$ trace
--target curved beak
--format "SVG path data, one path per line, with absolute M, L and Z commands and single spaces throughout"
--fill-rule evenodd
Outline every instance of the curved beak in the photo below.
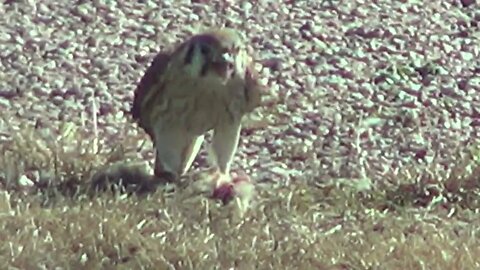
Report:
M 211 67 L 217 74 L 226 79 L 227 79 L 231 76 L 233 72 L 235 67 L 234 63 L 235 59 L 232 55 L 228 53 L 223 53 L 219 59 L 215 59 L 210 62 Z

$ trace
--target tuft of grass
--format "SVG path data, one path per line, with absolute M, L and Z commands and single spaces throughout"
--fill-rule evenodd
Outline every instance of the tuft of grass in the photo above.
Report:
M 297 181 L 287 186 L 258 185 L 255 199 L 246 213 L 239 211 L 235 201 L 225 206 L 202 195 L 197 195 L 184 189 L 166 192 L 161 189 L 144 194 L 124 193 L 120 190 L 97 189 L 92 193 L 92 183 L 107 179 L 119 184 L 120 180 L 145 183 L 151 181 L 147 166 L 135 158 L 134 138 L 128 137 L 112 151 L 90 146 L 90 135 L 71 125 L 59 129 L 54 135 L 42 136 L 30 125 L 12 133 L 10 144 L 1 144 L 0 169 L 0 268 L 35 269 L 41 268 L 92 269 L 347 269 L 477 269 L 480 265 L 480 248 L 476 239 L 480 236 L 478 215 L 480 182 L 477 150 L 458 159 L 458 165 L 446 175 L 437 175 L 426 170 L 422 173 L 406 168 L 404 172 L 386 177 L 397 178 L 393 184 L 381 186 L 374 182 L 371 188 L 361 188 L 333 181 L 323 181 L 323 185 L 314 185 L 312 179 Z M 31 180 L 31 184 L 23 184 L 18 181 L 23 176 Z

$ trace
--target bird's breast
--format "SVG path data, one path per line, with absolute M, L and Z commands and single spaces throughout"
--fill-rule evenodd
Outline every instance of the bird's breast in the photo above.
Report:
M 224 83 L 218 80 L 185 79 L 170 84 L 168 88 L 168 93 L 165 93 L 167 98 L 165 106 L 163 106 L 164 110 L 161 117 L 166 121 L 182 126 L 188 131 L 194 134 L 200 135 L 222 124 L 232 122 L 241 117 L 242 95 L 242 89 L 238 83 L 228 82 Z
M 204 85 L 199 87 L 199 91 L 195 91 L 194 109 L 186 122 L 190 129 L 203 133 L 217 126 L 227 123 L 232 122 L 240 116 L 240 111 L 237 105 L 240 101 L 238 96 L 235 95 L 235 91 L 231 88 L 232 86 L 227 84 L 223 85 L 205 83 Z

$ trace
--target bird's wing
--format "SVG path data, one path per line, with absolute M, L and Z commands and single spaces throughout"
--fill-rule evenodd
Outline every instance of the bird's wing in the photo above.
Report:
M 132 118 L 138 122 L 139 126 L 143 128 L 150 135 L 152 135 L 150 125 L 145 119 L 146 115 L 144 110 L 149 108 L 143 108 L 148 107 L 144 99 L 149 96 L 150 91 L 163 91 L 162 79 L 167 71 L 169 61 L 171 57 L 169 53 L 161 52 L 156 55 L 151 64 L 147 69 L 144 75 L 140 81 L 134 93 L 133 104 L 130 111 Z

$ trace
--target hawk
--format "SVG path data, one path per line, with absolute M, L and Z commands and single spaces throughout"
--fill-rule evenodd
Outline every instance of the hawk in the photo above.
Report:
M 220 28 L 193 35 L 172 50 L 159 52 L 140 81 L 135 91 L 131 114 L 133 118 L 138 124 L 152 139 L 155 149 L 154 175 L 172 183 L 188 171 L 200 149 L 206 132 L 213 130 L 211 150 L 214 158 L 215 179 L 230 179 L 230 169 L 232 160 L 237 148 L 240 134 L 242 118 L 260 105 L 262 98 L 262 87 L 253 68 L 253 60 L 246 45 L 241 36 L 236 30 L 228 28 Z

